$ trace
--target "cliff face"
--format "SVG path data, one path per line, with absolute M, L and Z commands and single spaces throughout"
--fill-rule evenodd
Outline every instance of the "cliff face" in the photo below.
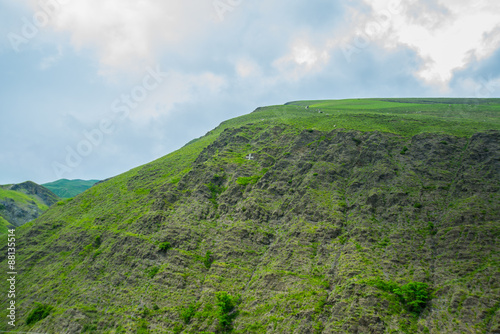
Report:
M 37 218 L 59 199 L 58 197 L 49 190 L 31 181 L 27 181 L 19 184 L 4 186 L 0 186 L 2 190 L 0 194 L 0 215 L 9 223 L 9 227 L 17 227 Z
M 408 137 L 379 132 L 301 130 L 285 124 L 267 126 L 261 123 L 227 129 L 205 145 L 202 139 L 169 156 L 94 186 L 73 200 L 64 202 L 17 231 L 21 270 L 18 330 L 61 333 L 100 332 L 132 333 L 163 332 L 182 333 L 217 332 L 254 333 L 420 333 L 500 333 L 500 281 L 498 248 L 500 205 L 500 131 L 487 131 L 466 137 L 427 133 Z M 30 326 L 23 324 L 36 301 L 53 307 L 50 315 Z M 2 242 L 0 261 L 5 266 L 6 245 Z M 5 318 L 6 304 L 1 304 L 1 316 Z

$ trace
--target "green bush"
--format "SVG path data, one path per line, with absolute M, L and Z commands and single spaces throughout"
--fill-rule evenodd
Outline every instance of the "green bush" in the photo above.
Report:
M 52 306 L 45 304 L 36 303 L 37 306 L 30 312 L 26 320 L 26 324 L 29 325 L 37 322 L 47 317 L 50 313 L 53 308 Z
M 400 152 L 401 155 L 405 155 L 408 149 L 405 145 L 402 150 Z
M 393 291 L 406 305 L 409 311 L 417 315 L 421 313 L 421 312 L 425 307 L 429 298 L 429 289 L 428 284 L 420 282 L 410 282 L 398 288 L 394 289 Z
M 213 206 L 218 207 L 217 198 L 220 194 L 226 190 L 226 188 L 222 186 L 217 185 L 210 182 L 211 183 L 205 185 L 209 188 L 209 189 L 211 193 L 211 197 L 208 199 L 215 205 Z
M 166 251 L 171 248 L 173 247 L 171 246 L 170 242 L 164 242 L 159 245 L 159 250 L 162 251 Z
M 186 325 L 187 324 L 191 321 L 192 317 L 194 316 L 199 305 L 195 304 L 197 303 L 192 303 L 185 309 L 181 312 L 180 316 Z
M 205 257 L 203 257 L 203 262 L 206 268 L 208 269 L 210 268 L 213 261 L 213 259 L 211 257 L 212 253 L 209 251 L 207 251 Z
M 153 267 L 152 267 L 148 270 L 147 271 L 147 276 L 150 278 L 152 278 L 159 272 L 160 268 L 161 267 L 155 266 Z
M 436 235 L 437 233 L 437 229 L 436 231 L 435 226 L 432 222 L 428 222 L 428 226 L 429 232 L 431 235 Z
M 406 307 L 408 311 L 416 315 L 420 314 L 426 305 L 431 296 L 429 287 L 427 283 L 419 282 L 410 282 L 404 285 L 400 286 L 396 283 L 391 281 L 384 281 L 379 278 L 365 281 L 368 284 L 387 292 L 394 293 Z
M 137 323 L 137 329 L 136 333 L 139 334 L 147 334 L 149 333 L 148 324 L 146 320 L 142 319 Z
M 99 235 L 97 236 L 96 236 L 93 244 L 95 248 L 99 248 L 102 243 L 101 236 Z
M 239 298 L 231 296 L 231 295 L 224 291 L 220 291 L 216 293 L 217 304 L 216 302 L 217 310 L 217 316 L 219 321 L 218 324 L 219 329 L 223 330 L 227 330 L 231 328 L 231 324 L 234 319 L 239 313 L 235 310 L 234 310 L 239 299 Z
M 174 332 L 172 333 L 177 334 L 181 333 L 183 329 L 183 325 L 179 323 L 178 323 L 174 326 L 173 331 Z

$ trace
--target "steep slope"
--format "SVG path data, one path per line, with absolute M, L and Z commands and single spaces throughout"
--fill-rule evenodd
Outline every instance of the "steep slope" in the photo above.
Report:
M 114 333 L 188 333 L 232 331 L 238 333 L 414 333 L 499 332 L 499 299 L 500 133 L 497 121 L 499 104 L 478 101 L 473 114 L 441 115 L 433 104 L 404 107 L 399 102 L 363 101 L 357 110 L 345 101 L 306 104 L 260 108 L 254 113 L 226 122 L 195 142 L 161 159 L 98 184 L 72 200 L 61 202 L 35 221 L 16 230 L 19 269 L 16 330 L 58 333 L 102 332 Z M 27 326 L 26 321 L 31 311 L 43 308 L 35 302 L 52 307 L 48 316 Z M 6 238 L 1 240 L 0 262 L 6 267 Z M 7 305 L 3 302 L 1 317 L 5 319 Z
M 91 187 L 100 180 L 82 180 L 78 179 L 72 180 L 65 179 L 61 179 L 56 181 L 47 183 L 41 185 L 53 192 L 53 193 L 62 198 L 70 198 L 75 196 L 83 192 Z
M 10 228 L 22 225 L 38 217 L 44 212 L 53 204 L 57 202 L 59 198 L 49 190 L 31 181 L 29 181 L 19 184 L 0 186 L 0 215 L 3 219 L 0 222 L 1 226 Z M 6 232 L 5 228 L 0 227 L 0 233 Z

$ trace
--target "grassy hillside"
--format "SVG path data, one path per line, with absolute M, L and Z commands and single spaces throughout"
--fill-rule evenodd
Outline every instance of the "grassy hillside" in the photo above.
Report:
M 470 100 L 414 99 L 375 100 L 305 101 L 256 109 L 253 113 L 224 122 L 205 136 L 160 159 L 100 183 L 75 198 L 60 201 L 38 219 L 17 229 L 18 265 L 18 331 L 60 333 L 400 333 L 487 333 L 500 331 L 500 257 L 498 253 L 500 193 L 500 100 Z M 6 267 L 6 239 L 0 238 L 0 264 Z M 6 318 L 6 304 L 2 301 L 0 316 Z M 0 288 L 4 291 L 8 286 L 2 281 Z
M 100 180 L 78 180 L 80 179 L 73 180 L 61 179 L 56 181 L 48 183 L 42 184 L 45 187 L 50 190 L 58 196 L 62 198 L 69 198 L 74 197 L 79 194 L 92 187 L 96 183 Z
M 6 232 L 6 227 L 16 227 L 36 218 L 42 213 L 48 210 L 49 206 L 55 203 L 59 198 L 49 190 L 31 181 L 28 181 L 20 184 L 8 185 L 0 185 L 0 217 L 3 217 L 0 221 L 0 233 Z
M 2 234 L 7 233 L 8 229 L 14 228 L 14 226 L 7 221 L 1 216 L 0 217 L 0 234 Z
M 22 205 L 32 204 L 35 203 L 37 207 L 41 210 L 47 210 L 48 206 L 44 204 L 41 200 L 32 195 L 28 195 L 22 192 L 18 191 L 10 190 L 11 185 L 6 185 L 4 186 L 0 186 L 0 200 L 5 200 L 10 199 Z

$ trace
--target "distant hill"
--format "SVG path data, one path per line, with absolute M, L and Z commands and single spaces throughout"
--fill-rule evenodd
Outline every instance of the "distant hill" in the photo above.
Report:
M 59 197 L 46 188 L 30 181 L 19 184 L 7 185 L 0 185 L 0 233 L 5 233 L 7 229 L 20 226 L 36 218 L 44 212 L 53 204 L 59 200 Z
M 65 179 L 61 179 L 56 181 L 48 183 L 43 184 L 43 186 L 50 190 L 58 196 L 62 198 L 70 198 L 75 196 L 83 192 L 91 187 L 100 180 L 82 180 L 78 179 L 72 180 Z

